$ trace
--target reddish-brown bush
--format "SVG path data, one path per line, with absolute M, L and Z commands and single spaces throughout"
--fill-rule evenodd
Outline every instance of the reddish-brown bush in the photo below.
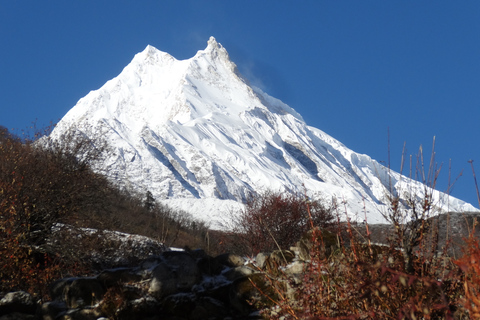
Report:
M 307 264 L 302 283 L 293 282 L 287 277 L 277 277 L 273 274 L 266 275 L 271 279 L 276 279 L 278 294 L 270 299 L 276 303 L 274 308 L 266 306 L 262 313 L 269 319 L 480 319 L 480 266 L 480 242 L 475 236 L 475 224 L 466 243 L 465 255 L 457 261 L 446 254 L 449 243 L 441 250 L 438 245 L 439 234 L 432 189 L 425 186 L 435 187 L 439 171 L 434 161 L 433 151 L 428 172 L 424 172 L 421 150 L 418 158 L 417 171 L 425 187 L 422 191 L 412 191 L 390 198 L 390 211 L 385 213 L 385 218 L 391 222 L 394 237 L 389 246 L 376 246 L 370 242 L 367 224 L 365 239 L 355 238 L 360 233 L 349 223 L 343 225 L 347 230 L 339 230 L 338 236 L 346 235 L 350 237 L 350 241 L 343 241 L 345 247 L 329 255 L 325 254 L 326 250 L 320 229 L 316 229 L 312 236 L 311 260 Z M 287 281 L 290 286 L 289 292 L 284 288 Z
M 22 181 L 11 181 L 9 184 L 4 181 L 0 181 L 0 291 L 21 290 L 26 290 L 32 293 L 37 293 L 43 296 L 46 292 L 47 285 L 61 274 L 61 268 L 59 262 L 54 260 L 56 257 L 40 250 L 31 243 L 32 238 L 30 234 L 32 230 L 30 220 L 31 214 L 28 207 L 23 204 L 24 199 L 19 198 L 18 193 L 18 189 L 22 186 Z
M 30 141 L 22 141 L 4 130 L 0 134 L 0 258 L 0 292 L 15 289 L 21 289 L 42 294 L 46 291 L 47 283 L 60 274 L 61 268 L 74 267 L 74 263 L 66 262 L 48 249 L 48 240 L 56 223 L 63 221 L 72 221 L 82 205 L 82 199 L 87 199 L 91 194 L 91 183 L 87 184 L 93 174 L 85 163 L 77 162 L 67 154 L 53 149 L 45 149 L 34 144 Z
M 480 248 L 479 239 L 473 236 L 473 231 L 466 240 L 465 255 L 454 262 L 463 270 L 464 274 L 463 289 L 464 297 L 460 300 L 463 306 L 469 313 L 472 319 L 480 319 Z
M 204 224 L 195 221 L 186 214 L 173 211 L 160 205 L 146 207 L 143 197 L 120 190 L 114 186 L 103 176 L 93 171 L 91 165 L 102 158 L 102 143 L 94 143 L 78 134 L 65 135 L 61 141 L 55 141 L 44 138 L 40 141 L 21 140 L 0 127 L 0 292 L 21 289 L 39 293 L 45 292 L 49 281 L 60 273 L 66 275 L 81 272 L 86 272 L 92 262 L 84 258 L 91 256 L 91 252 L 102 252 L 112 243 L 103 239 L 92 239 L 93 236 L 76 236 L 82 233 L 81 227 L 112 230 L 145 235 L 163 241 L 168 245 L 187 245 L 185 241 L 201 246 L 206 228 Z M 102 237 L 103 232 L 95 232 L 95 236 Z M 116 248 L 107 248 L 112 252 Z
M 273 308 L 265 308 L 263 312 L 267 319 L 453 319 L 456 310 L 456 319 L 471 319 L 467 316 L 461 317 L 465 314 L 459 311 L 462 307 L 459 300 L 462 290 L 460 273 L 451 260 L 445 268 L 439 268 L 440 262 L 432 260 L 429 262 L 438 264 L 427 272 L 411 274 L 406 273 L 402 254 L 396 248 L 371 246 L 359 243 L 356 238 L 350 242 L 351 246 L 329 256 L 324 256 L 325 248 L 318 230 L 313 240 L 315 244 L 311 253 L 311 260 L 308 264 L 302 282 L 297 284 L 286 277 L 277 278 L 277 290 L 282 293 L 272 297 L 277 305 Z M 289 282 L 291 290 L 288 295 L 284 282 Z M 269 279 L 275 279 L 274 275 L 268 275 Z M 472 297 L 478 292 L 472 291 Z M 478 282 L 474 289 L 479 289 Z
M 312 226 L 325 227 L 329 226 L 334 222 L 334 217 L 332 209 L 319 200 L 309 200 L 306 196 L 291 193 L 267 192 L 254 197 L 247 202 L 245 210 L 241 213 L 238 222 L 235 226 L 235 230 L 243 241 L 249 253 L 257 253 L 261 251 L 268 251 L 275 250 L 279 248 L 288 248 L 301 238 L 303 234 L 312 228 Z

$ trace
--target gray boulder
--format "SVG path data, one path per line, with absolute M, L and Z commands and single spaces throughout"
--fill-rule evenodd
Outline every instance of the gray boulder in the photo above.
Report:
M 68 309 L 64 301 L 60 301 L 56 300 L 58 301 L 52 301 L 43 303 L 40 310 L 40 313 L 43 320 L 53 320 L 58 319 L 60 315 L 65 313 Z
M 296 284 L 298 284 L 302 282 L 304 274 L 304 272 L 307 267 L 306 263 L 303 261 L 294 261 L 288 265 L 284 268 L 283 267 L 283 272 L 292 279 L 293 279 Z
M 255 260 L 256 264 L 259 269 L 263 269 L 265 267 L 266 261 L 269 255 L 268 253 L 261 252 L 257 254 Z
M 190 291 L 195 284 L 199 283 L 201 276 L 200 270 L 194 258 L 189 254 L 185 252 L 172 251 L 170 252 L 164 252 L 162 255 L 163 261 L 154 268 L 152 274 L 152 280 L 150 281 L 149 294 L 158 299 L 180 292 L 185 292 Z
M 255 311 L 255 303 L 261 301 L 267 305 L 271 298 L 276 299 L 275 292 L 268 279 L 265 275 L 257 273 L 252 275 L 236 279 L 232 284 L 230 288 L 229 297 L 230 306 L 233 307 L 238 315 L 246 316 Z
M 170 266 L 162 262 L 155 267 L 152 273 L 152 279 L 150 282 L 148 293 L 157 299 L 161 299 L 169 295 L 173 294 L 177 292 L 177 288 L 176 281 L 177 276 L 174 272 Z
M 259 271 L 255 269 L 248 266 L 243 265 L 233 268 L 228 269 L 222 274 L 226 277 L 225 278 L 231 281 L 233 281 L 236 279 L 247 276 L 252 275 L 258 272 Z
M 72 277 L 71 278 L 67 278 L 59 279 L 55 281 L 50 285 L 49 290 L 49 294 L 52 300 L 56 300 L 63 301 L 65 300 L 65 297 L 66 291 L 69 285 L 78 278 Z
M 335 251 L 340 248 L 340 244 L 337 235 L 325 229 L 314 229 L 316 230 L 311 230 L 305 233 L 302 237 L 297 243 L 296 246 L 299 250 L 298 255 L 299 260 L 307 261 L 311 259 L 310 253 L 314 250 L 315 251 L 320 251 L 323 257 L 328 257 Z M 321 248 L 324 248 L 324 250 L 317 250 Z M 319 248 L 315 248 L 315 246 L 319 246 Z
M 179 291 L 190 291 L 194 285 L 198 283 L 201 279 L 201 273 L 198 267 L 195 259 L 187 252 L 172 251 L 170 252 L 164 252 L 162 256 L 167 264 L 173 270 L 173 274 L 176 278 L 176 286 Z
M 215 257 L 215 260 L 219 263 L 227 267 L 237 267 L 241 266 L 245 264 L 245 259 L 242 257 L 234 254 L 226 253 L 222 254 Z
M 29 293 L 22 291 L 17 291 L 15 292 L 11 292 L 6 294 L 0 301 L 0 315 L 5 315 L 13 313 L 32 314 L 36 313 L 37 306 L 33 298 Z

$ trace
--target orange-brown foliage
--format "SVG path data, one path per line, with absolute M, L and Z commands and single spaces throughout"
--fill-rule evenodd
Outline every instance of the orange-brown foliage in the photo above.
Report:
M 326 227 L 331 225 L 334 219 L 332 209 L 319 200 L 309 200 L 304 196 L 291 193 L 267 192 L 252 198 L 247 204 L 246 208 L 241 214 L 235 229 L 245 243 L 246 249 L 249 253 L 257 253 L 261 251 L 267 252 L 281 248 L 288 248 L 293 245 L 299 240 L 304 233 L 311 229 L 312 225 L 320 227 Z

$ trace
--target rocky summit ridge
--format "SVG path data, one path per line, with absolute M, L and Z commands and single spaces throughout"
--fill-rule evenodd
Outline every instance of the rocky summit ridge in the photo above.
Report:
M 342 216 L 346 214 L 357 220 L 363 220 L 366 215 L 370 223 L 384 223 L 382 215 L 388 208 L 386 200 L 389 196 L 411 192 L 422 195 L 424 186 L 390 170 L 368 156 L 354 152 L 332 137 L 318 129 L 307 125 L 301 116 L 292 108 L 250 84 L 240 73 L 223 46 L 211 37 L 205 50 L 200 50 L 191 59 L 179 60 L 151 46 L 136 55 L 117 77 L 105 83 L 100 89 L 90 92 L 69 111 L 53 130 L 51 137 L 57 139 L 70 132 L 80 132 L 94 139 L 100 136 L 108 142 L 110 150 L 106 160 L 98 169 L 120 186 L 145 194 L 149 191 L 156 199 L 176 208 L 185 210 L 217 227 L 229 221 L 228 214 L 235 211 L 252 193 L 265 190 L 306 192 L 311 197 L 321 196 L 328 201 L 336 201 Z M 435 205 L 445 211 L 477 211 L 472 205 L 434 190 L 433 197 Z

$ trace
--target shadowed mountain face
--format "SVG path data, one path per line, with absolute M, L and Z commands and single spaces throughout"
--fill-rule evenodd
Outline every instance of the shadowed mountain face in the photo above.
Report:
M 240 74 L 225 49 L 212 36 L 205 50 L 198 51 L 194 57 L 180 61 L 150 46 L 136 55 L 118 76 L 80 100 L 63 118 L 50 136 L 56 140 L 69 131 L 78 131 L 94 139 L 101 138 L 108 142 L 111 152 L 100 170 L 121 186 L 143 193 L 150 191 L 154 197 L 176 208 L 184 209 L 212 223 L 225 219 L 225 213 L 240 207 L 250 194 L 265 189 L 296 191 L 346 204 L 339 206 L 342 219 L 347 215 L 356 220 L 363 220 L 366 214 L 371 223 L 385 222 L 381 213 L 387 210 L 385 199 L 392 193 L 402 194 L 408 191 L 423 195 L 423 186 L 387 169 L 366 155 L 356 153 L 319 129 L 308 126 L 294 109 L 249 84 Z M 470 204 L 434 191 L 435 205 L 455 211 L 470 211 L 475 210 Z

